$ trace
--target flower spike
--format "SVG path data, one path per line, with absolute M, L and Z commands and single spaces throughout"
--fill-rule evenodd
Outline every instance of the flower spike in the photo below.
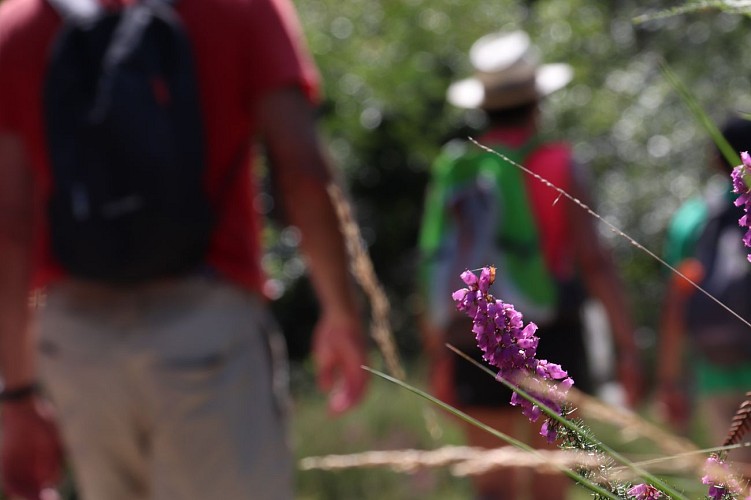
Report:
M 459 311 L 463 312 L 473 319 L 472 331 L 475 335 L 477 344 L 483 353 L 483 359 L 498 369 L 498 376 L 518 387 L 524 384 L 527 392 L 536 400 L 561 414 L 565 395 L 574 382 L 560 365 L 535 358 L 539 339 L 536 335 L 537 325 L 531 322 L 525 325 L 522 314 L 511 304 L 495 298 L 488 291 L 495 280 L 496 268 L 489 266 L 481 269 L 479 277 L 469 270 L 463 272 L 460 277 L 467 286 L 454 292 L 452 296 Z M 523 414 L 533 422 L 537 421 L 542 412 L 539 406 L 521 397 L 514 391 L 510 403 L 515 406 L 520 406 Z M 541 434 L 551 442 L 557 438 L 557 425 L 547 418 L 542 425 Z

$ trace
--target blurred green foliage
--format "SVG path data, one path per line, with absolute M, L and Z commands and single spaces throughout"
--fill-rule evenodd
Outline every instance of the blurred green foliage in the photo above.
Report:
M 666 225 L 677 205 L 698 193 L 710 170 L 706 166 L 711 142 L 659 69 L 665 60 L 715 121 L 721 123 L 730 110 L 751 111 L 750 79 L 751 53 L 746 48 L 751 42 L 748 17 L 709 9 L 633 24 L 633 18 L 674 6 L 676 2 L 621 0 L 472 1 L 464 0 L 295 0 L 305 32 L 323 79 L 322 125 L 333 158 L 344 173 L 371 256 L 392 303 L 394 332 L 405 354 L 416 353 L 415 316 L 420 307 L 415 295 L 416 240 L 429 165 L 447 138 L 472 136 L 478 116 L 449 107 L 443 97 L 449 83 L 470 73 L 465 55 L 474 40 L 493 30 L 522 28 L 530 33 L 548 62 L 567 61 L 576 68 L 573 84 L 550 97 L 544 105 L 546 131 L 572 142 L 577 159 L 591 168 L 593 205 L 604 217 L 659 255 Z M 646 348 L 652 340 L 665 272 L 655 261 L 606 229 L 602 229 L 628 288 Z M 310 296 L 306 283 L 298 281 L 299 272 L 284 273 L 284 258 L 272 270 L 287 289 L 276 305 L 295 352 L 304 354 L 312 311 L 292 312 Z

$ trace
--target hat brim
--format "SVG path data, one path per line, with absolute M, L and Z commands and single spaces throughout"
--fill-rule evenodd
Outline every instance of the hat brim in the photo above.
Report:
M 538 98 L 544 97 L 566 86 L 573 79 L 573 68 L 565 63 L 542 64 L 535 73 L 535 90 L 533 94 Z M 473 77 L 458 81 L 450 85 L 447 91 L 447 101 L 456 107 L 468 109 L 484 108 L 486 99 L 484 85 L 477 79 Z M 525 104 L 530 98 L 509 96 L 501 106 L 497 105 L 491 106 L 495 109 Z

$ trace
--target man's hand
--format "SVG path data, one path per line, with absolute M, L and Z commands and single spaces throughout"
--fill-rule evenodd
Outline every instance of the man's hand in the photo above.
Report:
M 317 324 L 313 334 L 312 348 L 319 388 L 328 394 L 329 402 L 328 406 L 331 414 L 341 414 L 356 405 L 365 393 L 368 375 L 362 368 L 366 361 L 363 333 L 357 316 L 338 316 L 324 314 Z
M 4 403 L 2 410 L 2 445 L 0 449 L 0 468 L 6 493 L 12 497 L 17 496 L 27 500 L 54 500 L 59 498 L 54 488 L 60 478 L 62 459 L 62 450 L 51 410 L 48 404 L 35 397 L 21 401 Z

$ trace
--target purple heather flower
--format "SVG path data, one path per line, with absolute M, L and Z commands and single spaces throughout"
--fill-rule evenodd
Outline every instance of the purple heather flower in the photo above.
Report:
M 705 470 L 706 474 L 702 477 L 702 483 L 709 486 L 708 493 L 708 497 L 714 500 L 721 500 L 726 493 L 740 493 L 742 488 L 738 480 L 731 475 L 727 464 L 715 455 L 710 455 L 705 464 Z
M 495 278 L 495 267 L 486 267 L 481 270 L 479 277 L 469 270 L 462 273 L 460 277 L 467 287 L 456 291 L 452 295 L 458 310 L 465 313 L 473 319 L 472 331 L 475 335 L 478 347 L 482 350 L 484 360 L 499 370 L 497 376 L 518 387 L 524 386 L 525 390 L 537 400 L 560 414 L 566 392 L 573 385 L 573 381 L 560 365 L 537 359 L 535 355 L 540 338 L 536 336 L 537 326 L 533 323 L 524 324 L 522 315 L 513 305 L 497 299 L 489 293 L 489 288 Z M 513 392 L 511 400 L 512 405 L 521 407 L 523 414 L 533 422 L 537 420 L 542 413 L 541 408 Z M 550 442 L 554 441 L 557 435 L 555 423 L 546 418 L 540 433 L 547 437 Z
M 747 151 L 739 153 L 743 164 L 737 166 L 732 172 L 731 176 L 733 183 L 733 188 L 734 192 L 739 194 L 749 192 L 749 187 L 745 184 L 744 175 L 748 173 L 748 169 L 751 168 L 751 156 Z
M 557 438 L 557 422 L 553 421 L 552 419 L 549 418 L 544 421 L 539 434 L 546 438 L 547 442 L 550 444 L 554 443 Z
M 627 491 L 627 494 L 637 500 L 644 500 L 661 498 L 663 493 L 651 485 L 642 483 L 632 487 L 632 488 Z
M 741 152 L 741 156 L 742 164 L 735 167 L 732 172 L 731 176 L 733 187 L 733 192 L 739 195 L 734 202 L 737 207 L 743 206 L 745 214 L 739 219 L 739 225 L 747 230 L 743 238 L 743 242 L 747 247 L 751 247 L 751 226 L 748 214 L 751 207 L 751 192 L 744 179 L 749 176 L 751 167 L 751 155 L 747 152 Z M 746 258 L 751 262 L 751 254 Z

